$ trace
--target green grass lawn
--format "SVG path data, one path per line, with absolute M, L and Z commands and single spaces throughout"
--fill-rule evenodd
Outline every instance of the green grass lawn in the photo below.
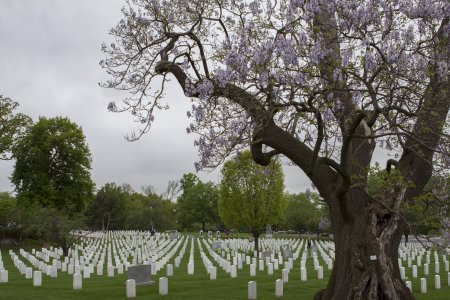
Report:
M 226 300 L 237 299 L 247 300 L 247 282 L 253 280 L 257 282 L 257 299 L 275 299 L 275 279 L 281 279 L 281 267 L 271 276 L 264 272 L 257 271 L 257 277 L 249 277 L 249 268 L 244 262 L 244 268 L 238 271 L 238 278 L 232 278 L 217 266 L 217 280 L 210 280 L 201 260 L 198 247 L 196 242 L 195 247 L 195 275 L 187 275 L 187 264 L 189 255 L 190 243 L 187 247 L 179 268 L 174 268 L 174 276 L 169 278 L 169 294 L 161 297 L 158 292 L 158 281 L 159 277 L 165 276 L 165 270 L 160 270 L 157 275 L 152 278 L 156 284 L 137 287 L 137 299 L 222 299 Z M 96 300 L 107 299 L 125 299 L 125 282 L 127 278 L 126 273 L 122 275 L 116 275 L 112 278 L 106 277 L 106 268 L 102 277 L 92 273 L 90 279 L 83 279 L 83 290 L 72 290 L 72 275 L 59 271 L 56 279 L 42 274 L 43 285 L 39 287 L 32 287 L 32 279 L 25 279 L 14 266 L 9 255 L 8 250 L 2 249 L 2 256 L 5 267 L 9 272 L 9 283 L 0 283 L 0 299 L 32 299 L 36 300 L 45 299 L 92 299 Z M 307 259 L 308 278 L 307 282 L 300 281 L 299 266 L 299 260 L 294 262 L 294 267 L 289 276 L 289 282 L 284 284 L 284 299 L 311 299 L 318 290 L 325 287 L 330 273 L 322 261 L 325 279 L 319 281 L 313 267 L 312 259 Z M 434 290 L 434 267 L 430 269 L 430 275 L 427 279 L 428 287 L 428 294 L 420 294 L 420 277 L 412 280 L 413 291 L 417 299 L 450 299 L 450 289 L 447 284 L 447 275 L 441 265 L 441 290 Z M 423 275 L 423 269 L 419 268 L 419 277 Z M 406 276 L 412 278 L 412 274 L 407 270 Z M 21 257 L 22 261 L 26 262 L 25 258 Z M 18 249 L 14 249 L 18 256 Z

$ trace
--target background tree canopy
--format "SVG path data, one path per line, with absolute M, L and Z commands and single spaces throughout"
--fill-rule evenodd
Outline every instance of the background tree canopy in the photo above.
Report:
M 179 225 L 183 228 L 199 229 L 194 227 L 195 224 L 200 224 L 202 230 L 207 231 L 207 226 L 217 228 L 220 222 L 218 212 L 218 198 L 219 196 L 218 187 L 214 184 L 210 182 L 204 183 L 195 175 L 190 173 L 184 175 L 180 181 L 182 193 L 177 200 L 177 213 L 179 217 Z
M 59 210 L 64 210 L 69 213 L 76 212 L 82 212 L 92 200 L 94 184 L 90 178 L 91 156 L 81 128 L 66 118 L 58 117 L 49 119 L 41 117 L 37 123 L 30 127 L 24 137 L 17 142 L 13 149 L 13 156 L 16 161 L 11 179 L 16 188 L 18 200 L 24 203 L 37 203 L 45 207 L 53 207 Z
M 32 123 L 32 119 L 23 114 L 14 112 L 18 106 L 18 103 L 13 101 L 9 98 L 0 95 L 0 160 L 8 160 L 12 158 L 11 155 L 12 148 L 17 141 L 23 136 L 29 127 Z
M 250 151 L 244 151 L 238 155 L 233 159 L 226 161 L 221 172 L 221 178 L 219 204 L 219 215 L 227 227 L 237 229 L 244 228 L 250 232 L 255 239 L 255 250 L 259 251 L 258 246 L 258 238 L 261 233 L 265 231 L 267 225 L 272 225 L 278 222 L 283 214 L 287 204 L 284 192 L 284 177 L 280 163 L 276 160 L 272 161 L 269 165 L 264 167 L 257 164 L 253 161 Z

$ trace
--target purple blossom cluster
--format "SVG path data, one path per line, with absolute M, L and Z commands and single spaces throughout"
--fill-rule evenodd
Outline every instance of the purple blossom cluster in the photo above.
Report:
M 210 97 L 213 93 L 214 91 L 214 87 L 211 81 L 210 81 L 206 79 L 204 80 L 198 84 L 197 85 L 197 90 L 199 94 L 200 99 L 206 99 Z

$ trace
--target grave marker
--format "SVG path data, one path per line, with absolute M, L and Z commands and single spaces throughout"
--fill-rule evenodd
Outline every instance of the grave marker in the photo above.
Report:
M 135 280 L 135 284 L 138 285 L 145 285 L 154 283 L 155 282 L 151 280 L 151 272 L 152 274 L 151 265 L 146 265 L 130 266 L 128 269 L 128 279 L 132 279 Z

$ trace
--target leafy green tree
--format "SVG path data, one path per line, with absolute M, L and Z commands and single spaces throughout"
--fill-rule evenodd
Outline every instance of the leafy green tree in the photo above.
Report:
M 91 203 L 86 212 L 87 220 L 88 225 L 94 228 L 103 230 L 118 229 L 123 229 L 125 225 L 127 216 L 126 217 L 127 209 L 126 202 L 129 195 L 127 191 L 127 186 L 118 186 L 114 183 L 106 183 L 97 193 L 93 202 Z
M 285 225 L 289 228 L 294 229 L 300 233 L 308 231 L 311 232 L 318 233 L 321 220 L 327 215 L 322 207 L 324 203 L 321 203 L 319 195 L 316 193 L 300 193 L 298 194 L 292 194 L 288 195 L 288 205 L 285 214 Z
M 222 178 L 220 186 L 219 209 L 219 216 L 228 228 L 244 228 L 250 231 L 254 238 L 255 244 L 255 250 L 259 252 L 258 241 L 259 235 L 264 231 L 267 225 L 274 224 L 279 221 L 286 208 L 287 201 L 283 191 L 284 189 L 284 176 L 281 165 L 277 160 L 273 160 L 265 167 L 257 164 L 253 161 L 250 151 L 244 151 L 238 155 L 233 159 L 226 161 L 221 171 Z
M 162 231 L 175 228 L 175 204 L 159 195 L 155 193 L 150 193 L 146 195 L 138 193 L 133 193 L 127 197 L 126 205 L 127 203 L 126 229 L 148 230 L 152 228 L 159 231 Z
M 23 138 L 13 147 L 13 156 L 16 161 L 11 181 L 16 185 L 17 197 L 24 205 L 35 202 L 45 207 L 53 207 L 60 210 L 64 210 L 69 213 L 82 212 L 92 199 L 94 184 L 90 178 L 91 156 L 82 129 L 77 125 L 66 118 L 58 117 L 49 119 L 41 117 L 37 123 L 33 125 Z
M 199 180 L 197 176 L 191 173 L 182 175 L 184 176 L 180 181 L 182 192 L 181 196 L 177 200 L 177 206 L 180 223 L 185 228 L 193 228 L 195 223 L 200 223 L 203 231 L 206 231 L 206 224 L 212 225 L 216 225 L 220 222 L 218 214 L 218 205 L 219 191 L 217 186 L 211 182 L 204 183 Z
M 13 101 L 9 98 L 0 95 L 0 160 L 11 160 L 11 152 L 12 148 L 17 141 L 24 135 L 29 127 L 32 123 L 31 118 L 23 114 L 14 112 L 19 104 Z
M 82 230 L 85 224 L 82 215 L 78 213 L 73 214 L 70 216 L 63 211 L 50 207 L 37 207 L 33 216 L 33 223 L 32 228 L 49 241 L 53 242 L 55 245 L 63 250 L 63 256 L 68 256 L 69 249 L 74 246 L 77 241 L 82 237 L 86 235 L 89 231 Z
M 10 195 L 10 193 L 6 192 L 0 192 L 0 223 L 1 237 L 4 238 L 6 230 L 12 226 L 15 221 L 15 216 L 16 202 L 15 198 Z

